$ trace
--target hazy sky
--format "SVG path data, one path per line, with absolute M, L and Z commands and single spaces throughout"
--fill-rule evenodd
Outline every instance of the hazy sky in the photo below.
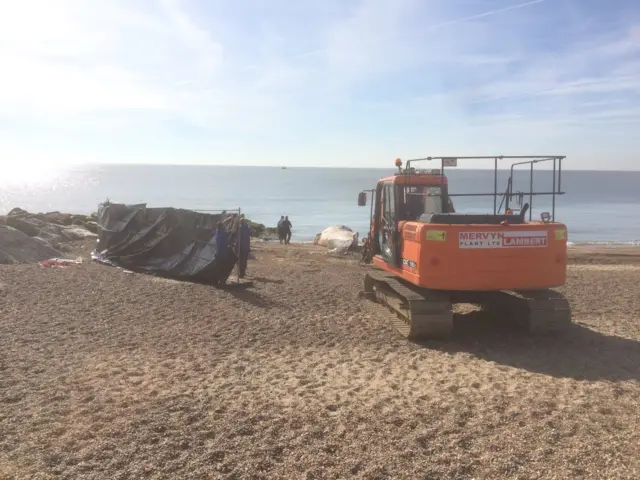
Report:
M 3 169 L 66 162 L 198 163 L 206 164 L 391 166 L 395 157 L 477 154 L 567 154 L 566 168 L 640 169 L 640 0 L 267 0 L 0 0 L 0 159 Z

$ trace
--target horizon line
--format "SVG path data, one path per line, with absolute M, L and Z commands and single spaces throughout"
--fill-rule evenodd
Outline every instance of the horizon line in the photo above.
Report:
M 97 162 L 95 163 L 72 163 L 61 166 L 66 167 L 114 166 L 123 167 L 127 166 L 146 167 L 222 167 L 245 168 L 262 168 L 285 169 L 334 169 L 357 170 L 396 170 L 394 166 L 387 167 L 371 166 L 344 166 L 332 165 L 328 166 L 316 165 L 305 166 L 295 165 L 263 165 L 211 164 L 185 163 L 180 164 L 166 163 L 127 163 L 105 162 Z M 640 167 L 637 169 L 608 169 L 586 168 L 571 168 L 563 165 L 562 171 L 607 172 L 640 172 Z M 477 167 L 473 168 L 465 167 L 446 167 L 445 170 L 494 170 L 494 167 Z M 553 171 L 553 168 L 536 167 L 535 171 Z M 507 164 L 502 168 L 498 168 L 498 170 L 509 170 L 511 166 Z M 434 169 L 439 169 L 439 167 L 434 167 Z

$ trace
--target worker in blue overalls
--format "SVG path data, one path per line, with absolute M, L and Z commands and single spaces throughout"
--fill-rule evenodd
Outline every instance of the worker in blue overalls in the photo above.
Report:
M 251 230 L 244 217 L 244 215 L 240 216 L 239 238 L 238 247 L 239 265 L 239 277 L 244 279 L 246 272 L 247 264 L 250 251 L 250 246 Z

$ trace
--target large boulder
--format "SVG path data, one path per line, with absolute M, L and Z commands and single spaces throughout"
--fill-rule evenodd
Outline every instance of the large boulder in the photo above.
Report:
M 92 220 L 90 216 L 82 215 L 73 215 L 71 216 L 72 224 L 75 225 L 83 225 L 88 221 Z
M 54 248 L 59 249 L 61 245 L 66 239 L 63 238 L 61 232 L 63 227 L 53 224 L 47 224 L 42 227 L 39 231 L 38 236 L 46 241 L 51 244 Z
M 45 260 L 62 256 L 61 252 L 52 247 L 50 244 L 43 239 L 38 237 L 32 237 L 14 228 L 4 225 L 0 225 L 0 264 L 36 263 Z
M 82 240 L 89 238 L 96 238 L 99 236 L 86 228 L 84 226 L 77 226 L 65 227 L 61 229 L 61 234 L 62 238 L 69 241 Z
M 37 217 L 46 222 L 58 225 L 68 226 L 72 224 L 74 220 L 74 215 L 69 214 L 65 213 L 61 213 L 56 211 L 57 212 L 51 212 L 40 215 L 37 215 Z
M 30 237 L 39 239 L 55 249 L 63 251 L 68 249 L 66 243 L 91 238 L 97 238 L 99 228 L 97 224 L 91 217 L 84 215 L 77 215 L 55 212 L 32 214 L 20 208 L 14 208 L 3 219 L 0 223 L 11 227 Z
M 30 237 L 34 237 L 39 235 L 41 228 L 46 224 L 38 219 L 32 217 L 13 215 L 9 214 L 5 220 L 6 225 L 11 227 L 22 232 L 26 235 Z
M 27 211 L 18 207 L 14 207 L 8 214 L 8 216 L 13 216 L 26 215 L 30 214 Z
M 314 243 L 320 246 L 327 247 L 329 251 L 338 253 L 345 252 L 353 248 L 357 248 L 358 244 L 358 233 L 354 232 L 347 226 L 342 225 L 340 226 L 332 226 L 327 228 L 317 235 L 313 243 Z
M 83 227 L 90 232 L 96 234 L 97 236 L 100 232 L 100 227 L 98 223 L 92 220 L 88 220 L 87 222 L 83 224 Z
M 263 224 L 257 223 L 247 219 L 247 223 L 251 229 L 251 237 L 263 238 L 277 235 L 277 231 L 275 228 L 267 227 Z

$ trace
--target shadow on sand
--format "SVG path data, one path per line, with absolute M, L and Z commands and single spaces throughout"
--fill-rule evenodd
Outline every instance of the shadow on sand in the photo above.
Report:
M 456 314 L 454 318 L 454 337 L 448 342 L 427 341 L 418 343 L 422 346 L 450 353 L 467 352 L 481 359 L 559 378 L 570 378 L 578 380 L 606 380 L 611 381 L 640 380 L 640 342 L 611 335 L 606 335 L 574 322 L 565 332 L 552 335 L 536 336 L 529 334 L 516 324 L 508 319 L 491 317 L 481 310 L 465 314 Z
M 278 306 L 278 302 L 268 299 L 251 289 L 254 283 L 245 281 L 238 284 L 233 280 L 223 285 L 216 286 L 215 287 L 228 293 L 237 299 L 256 307 L 264 309 Z
M 280 285 L 285 283 L 285 281 L 283 280 L 277 280 L 271 279 L 264 277 L 252 277 L 252 279 L 256 282 L 263 283 L 267 283 Z

